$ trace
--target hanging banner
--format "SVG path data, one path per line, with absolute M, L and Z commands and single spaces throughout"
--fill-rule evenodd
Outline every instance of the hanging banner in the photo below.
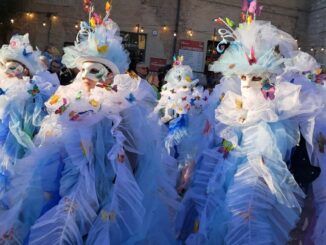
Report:
M 150 71 L 158 72 L 159 69 L 165 66 L 166 66 L 167 60 L 168 59 L 157 58 L 151 57 L 150 59 L 150 63 L 149 67 Z
M 205 59 L 204 61 L 204 42 L 199 41 L 187 40 L 181 40 L 180 45 L 179 54 L 180 56 L 184 56 L 184 60 L 183 64 L 188 65 L 192 68 L 194 72 L 203 72 Z

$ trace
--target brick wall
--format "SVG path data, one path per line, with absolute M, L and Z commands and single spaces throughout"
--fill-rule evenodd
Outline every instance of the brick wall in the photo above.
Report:
M 8 39 L 12 33 L 22 33 L 29 32 L 32 43 L 43 49 L 49 44 L 62 47 L 64 42 L 73 42 L 78 30 L 74 27 L 82 19 L 88 18 L 82 10 L 82 0 L 74 0 L 1 0 L 2 3 L 7 2 L 11 9 L 9 14 L 15 18 L 15 25 L 9 25 L 10 31 L 1 35 Z M 119 25 L 121 30 L 135 32 L 136 23 L 142 26 L 147 36 L 146 59 L 147 64 L 151 57 L 171 59 L 174 40 L 173 34 L 175 29 L 176 10 L 177 0 L 120 0 L 113 2 L 112 17 Z M 310 51 L 320 60 L 324 60 L 324 55 L 320 50 L 324 44 L 326 50 L 326 27 L 324 19 L 326 15 L 326 0 L 260 0 L 264 7 L 263 14 L 260 19 L 269 20 L 275 25 L 293 35 L 298 41 L 303 50 L 309 51 L 314 46 L 314 51 Z M 235 21 L 239 21 L 240 5 L 240 0 L 181 0 L 181 10 L 177 40 L 186 38 L 206 42 L 211 39 L 216 26 L 211 20 L 217 17 L 229 17 Z M 95 0 L 97 10 L 101 13 L 104 9 L 105 0 Z M 48 19 L 47 13 L 55 14 L 57 19 Z M 189 37 L 186 32 L 190 27 L 193 31 L 193 36 Z M 28 12 L 36 13 L 33 18 L 29 18 L 26 14 Z M 167 25 L 167 30 L 163 30 L 163 25 Z M 41 25 L 45 22 L 46 26 Z
M 320 63 L 326 64 L 326 19 L 326 0 L 310 0 L 310 10 L 309 8 L 310 13 L 308 19 L 308 23 L 307 28 L 304 33 L 305 37 L 306 37 L 303 44 L 304 45 L 303 50 L 307 51 L 316 57 Z M 322 50 L 323 47 L 325 50 Z M 313 50 L 309 49 L 313 48 Z

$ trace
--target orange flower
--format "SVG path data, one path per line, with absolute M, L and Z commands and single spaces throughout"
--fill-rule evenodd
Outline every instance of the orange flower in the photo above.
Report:
M 111 8 L 111 4 L 107 1 L 105 7 L 105 11 L 108 12 L 109 12 Z
M 57 103 L 60 98 L 61 97 L 57 95 L 53 95 L 50 99 L 49 103 L 51 104 L 49 105 L 53 105 Z

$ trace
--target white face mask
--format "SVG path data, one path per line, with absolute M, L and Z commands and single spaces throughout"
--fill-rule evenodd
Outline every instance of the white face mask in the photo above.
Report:
M 84 62 L 82 66 L 82 72 L 81 70 L 82 76 L 82 78 L 85 79 L 85 78 L 96 82 L 105 82 L 110 72 L 108 70 L 103 64 L 90 62 Z
M 256 88 L 260 88 L 262 84 L 264 77 L 263 75 L 257 75 L 245 74 L 247 75 L 242 75 L 240 76 L 241 82 L 241 88 L 251 88 L 249 87 Z
M 16 77 L 20 78 L 22 77 L 24 73 L 24 69 L 23 65 L 18 62 L 12 61 L 7 61 L 4 66 L 4 70 L 5 74 L 9 77 Z

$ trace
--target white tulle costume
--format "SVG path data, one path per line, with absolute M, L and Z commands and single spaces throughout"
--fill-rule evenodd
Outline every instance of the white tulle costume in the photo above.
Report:
M 33 49 L 29 42 L 29 34 L 23 35 L 14 35 L 11 39 L 9 45 L 3 45 L 0 51 L 0 59 L 2 64 L 0 79 L 0 158 L 1 162 L 0 171 L 0 198 L 11 187 L 12 175 L 12 169 L 16 162 L 28 154 L 34 147 L 33 139 L 39 129 L 42 120 L 46 113 L 44 109 L 44 103 L 49 97 L 53 91 L 53 87 L 48 85 L 47 81 L 38 75 L 41 71 L 41 67 L 39 61 L 40 52 Z
M 216 100 L 220 99 L 220 103 L 215 112 L 217 137 L 221 143 L 203 154 L 202 158 L 197 164 L 191 186 L 184 199 L 177 220 L 177 230 L 179 239 L 191 244 L 285 244 L 290 238 L 290 232 L 295 226 L 298 220 L 305 195 L 297 184 L 289 171 L 285 162 L 290 158 L 292 148 L 298 144 L 300 138 L 299 123 L 297 119 L 304 115 L 313 114 L 319 109 L 320 104 L 314 102 L 307 105 L 302 100 L 302 93 L 306 93 L 301 86 L 288 82 L 282 77 L 278 77 L 283 71 L 284 57 L 292 57 L 296 48 L 296 42 L 291 36 L 279 30 L 268 22 L 257 21 L 240 24 L 236 30 L 219 30 L 225 41 L 231 42 L 230 46 L 210 68 L 213 72 L 222 72 L 224 77 L 213 93 Z
M 90 27 L 83 22 L 78 41 L 74 47 L 67 48 L 64 59 L 67 65 L 77 66 L 84 69 L 84 63 L 89 62 L 107 66 L 115 76 L 112 85 L 97 81 L 96 86 L 88 91 L 84 88 L 83 69 L 70 86 L 60 87 L 46 104 L 49 114 L 45 119 L 35 141 L 39 146 L 15 168 L 15 174 L 12 186 L 3 199 L 3 207 L 0 213 L 0 236 L 5 244 L 28 242 L 30 244 L 117 244 L 173 244 L 174 238 L 173 233 L 172 218 L 176 203 L 173 189 L 160 163 L 161 149 L 158 130 L 154 123 L 146 119 L 155 101 L 155 97 L 150 86 L 138 77 L 122 73 L 128 68 L 128 57 L 121 44 L 117 26 L 107 15 L 102 22 Z
M 281 76 L 293 83 L 302 86 L 303 90 L 302 98 L 305 103 L 308 106 L 312 107 L 317 102 L 319 105 L 315 113 L 306 115 L 298 120 L 307 144 L 307 148 L 311 163 L 316 166 L 320 167 L 321 171 L 320 175 L 313 183 L 313 191 L 316 210 L 316 222 L 312 239 L 316 245 L 322 244 L 326 243 L 325 217 L 326 213 L 325 203 L 326 197 L 326 190 L 325 186 L 326 180 L 326 170 L 325 166 L 326 162 L 325 152 L 326 140 L 326 88 L 325 83 L 326 75 L 321 73 L 322 71 L 321 67 L 313 57 L 306 53 L 298 51 L 290 58 L 286 59 L 284 72 Z M 306 95 L 313 94 L 313 97 Z M 310 217 L 312 221 L 314 217 Z

